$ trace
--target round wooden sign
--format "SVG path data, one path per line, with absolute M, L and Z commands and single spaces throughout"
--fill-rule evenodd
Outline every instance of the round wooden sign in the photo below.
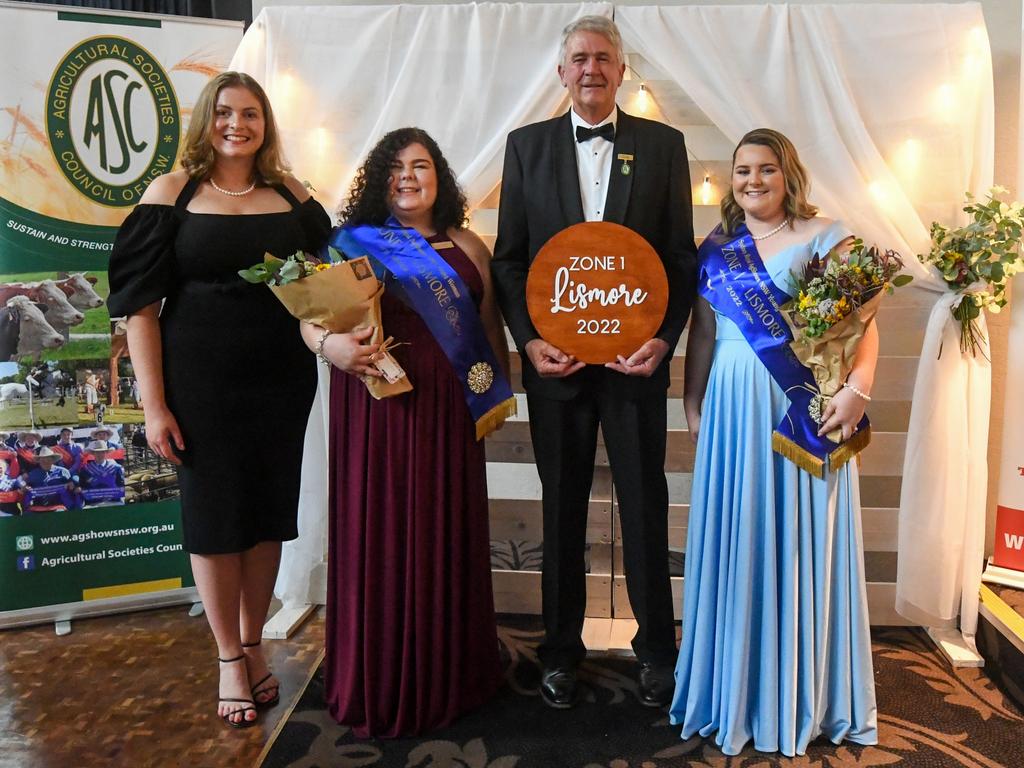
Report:
M 531 320 L 542 338 L 577 359 L 590 364 L 614 362 L 619 355 L 627 357 L 654 336 L 663 321 L 668 301 L 668 285 L 664 267 L 656 251 L 642 236 L 623 226 L 609 222 L 587 222 L 571 226 L 555 235 L 540 249 L 530 267 L 526 288 L 526 299 Z

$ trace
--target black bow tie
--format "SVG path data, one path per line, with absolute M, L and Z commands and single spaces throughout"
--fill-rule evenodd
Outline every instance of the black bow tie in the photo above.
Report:
M 576 141 L 580 143 L 588 141 L 596 137 L 600 137 L 614 143 L 615 131 L 615 125 L 612 123 L 606 123 L 598 127 L 592 129 L 581 126 L 576 126 Z

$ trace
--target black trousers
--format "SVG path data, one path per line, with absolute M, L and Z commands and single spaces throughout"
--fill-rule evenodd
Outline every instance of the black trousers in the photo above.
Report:
M 666 394 L 663 390 L 641 399 L 624 399 L 609 386 L 582 392 L 570 400 L 555 400 L 528 394 L 531 434 L 543 492 L 543 614 L 546 636 L 538 654 L 546 666 L 576 666 L 586 654 L 581 637 L 586 602 L 585 535 L 598 429 L 600 425 L 610 462 L 619 505 L 628 595 L 639 627 L 631 645 L 640 661 L 673 666 L 677 655 L 668 560 L 667 510 L 668 496 L 664 467 L 666 439 Z

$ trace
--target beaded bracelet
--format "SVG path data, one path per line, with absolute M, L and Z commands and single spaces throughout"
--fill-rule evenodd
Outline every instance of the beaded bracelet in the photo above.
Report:
M 319 338 L 315 346 L 315 353 L 318 360 L 329 368 L 332 364 L 324 354 L 323 349 L 325 343 L 327 339 L 332 333 L 331 331 L 325 329 Z
M 848 382 L 844 382 L 842 387 L 848 389 L 861 398 L 867 402 L 871 402 L 872 398 L 867 394 L 858 388 Z

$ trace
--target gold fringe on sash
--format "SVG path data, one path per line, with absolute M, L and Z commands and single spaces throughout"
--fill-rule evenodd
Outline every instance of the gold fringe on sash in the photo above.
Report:
M 783 435 L 776 431 L 772 436 L 772 446 L 773 450 L 796 464 L 801 468 L 820 479 L 824 479 L 825 462 Z M 838 446 L 828 457 L 828 468 L 833 472 L 838 470 L 851 459 L 856 456 L 871 442 L 871 431 L 870 426 L 853 434 L 850 439 Z
M 517 414 L 517 404 L 514 395 L 495 406 L 482 416 L 476 420 L 476 439 L 479 441 L 497 429 L 501 427 L 506 420 Z
M 776 431 L 772 434 L 772 446 L 773 450 L 796 464 L 801 468 L 819 478 L 824 478 L 824 461 L 806 450 L 796 443 Z
M 836 471 L 851 459 L 859 454 L 870 443 L 871 437 L 871 428 L 869 426 L 864 429 L 856 432 L 846 441 L 831 453 L 829 457 L 829 466 L 832 471 Z

